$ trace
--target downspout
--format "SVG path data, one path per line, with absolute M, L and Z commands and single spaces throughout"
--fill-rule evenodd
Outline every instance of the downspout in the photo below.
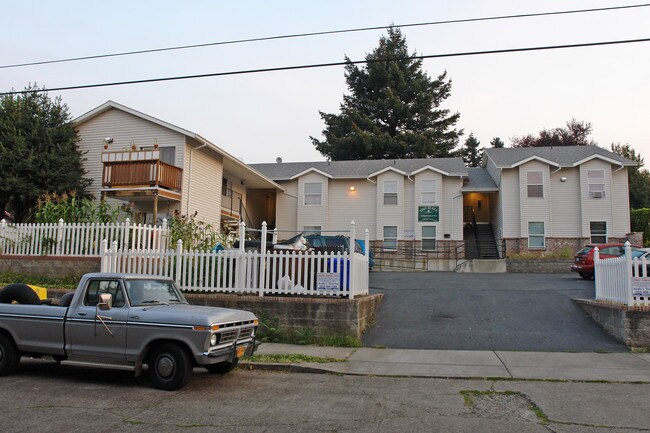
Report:
M 186 203 L 187 213 L 189 216 L 190 212 L 190 201 L 191 193 L 190 195 L 191 187 L 192 171 L 193 151 L 201 149 L 207 146 L 207 143 L 204 143 L 200 146 L 195 148 L 191 148 L 189 153 L 190 153 L 188 168 L 189 173 L 188 177 L 187 196 Z

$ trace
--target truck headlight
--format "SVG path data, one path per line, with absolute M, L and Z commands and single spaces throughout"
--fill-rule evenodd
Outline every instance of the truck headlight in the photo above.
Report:
M 215 345 L 216 345 L 218 341 L 218 337 L 217 334 L 212 334 L 210 338 L 210 345 L 214 346 Z

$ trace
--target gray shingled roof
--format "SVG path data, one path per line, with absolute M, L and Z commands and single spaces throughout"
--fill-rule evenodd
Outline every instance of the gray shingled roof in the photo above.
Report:
M 462 188 L 463 192 L 495 191 L 498 191 L 498 187 L 485 168 L 479 167 L 467 168 L 468 172 L 468 181 Z
M 601 147 L 589 145 L 587 146 L 568 146 L 546 147 L 499 148 L 486 148 L 483 152 L 499 167 L 512 167 L 517 165 L 523 161 L 535 156 L 552 162 L 561 167 L 569 167 L 574 166 L 579 162 L 593 157 L 596 155 L 615 161 L 623 165 L 637 165 L 637 163 Z
M 265 163 L 266 164 L 250 164 L 250 166 L 272 180 L 288 180 L 296 175 L 313 168 L 336 178 L 366 178 L 372 174 L 391 167 L 409 174 L 428 166 L 452 176 L 467 176 L 468 172 L 461 158 L 434 158 L 430 159 L 413 159 L 379 160 L 339 161 Z

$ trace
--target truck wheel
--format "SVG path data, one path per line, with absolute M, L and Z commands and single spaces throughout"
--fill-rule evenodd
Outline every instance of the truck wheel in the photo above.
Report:
M 580 277 L 584 279 L 588 280 L 592 278 L 592 274 L 587 273 L 583 272 L 579 272 Z
M 11 303 L 14 301 L 21 304 L 27 304 L 36 305 L 41 303 L 40 299 L 34 290 L 29 287 L 27 284 L 15 283 L 6 286 L 0 290 L 0 303 Z
M 186 351 L 176 344 L 170 343 L 155 346 L 149 358 L 148 368 L 151 379 L 156 388 L 166 390 L 174 390 L 179 389 L 186 385 L 189 379 L 193 369 L 193 363 Z
M 209 364 L 204 366 L 207 371 L 213 374 L 224 374 L 229 372 L 236 368 L 238 364 L 239 359 L 236 358 L 234 362 L 224 362 L 213 364 Z
M 4 335 L 0 335 L 0 376 L 4 376 L 12 373 L 17 367 L 20 361 L 20 355 L 14 343 L 11 339 Z

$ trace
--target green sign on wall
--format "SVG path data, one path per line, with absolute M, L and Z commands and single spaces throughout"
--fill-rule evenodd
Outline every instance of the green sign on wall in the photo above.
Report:
M 418 222 L 439 222 L 439 206 L 418 206 Z

